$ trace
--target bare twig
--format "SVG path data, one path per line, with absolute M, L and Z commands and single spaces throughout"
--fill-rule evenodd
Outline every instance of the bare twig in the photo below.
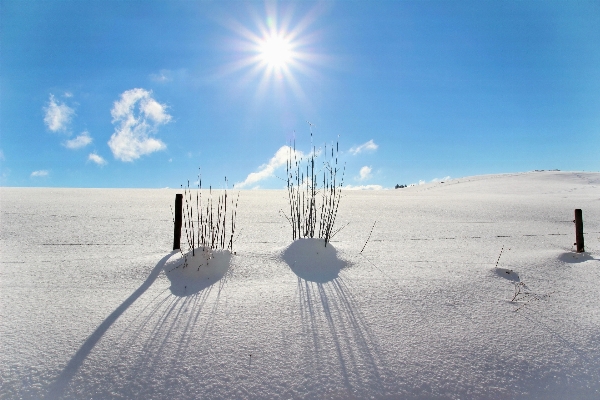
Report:
M 520 310 L 524 307 L 531 302 L 536 301 L 541 301 L 547 299 L 551 294 L 555 293 L 554 291 L 543 295 L 539 295 L 531 291 L 527 285 L 523 282 L 516 282 L 515 285 L 515 290 L 513 298 L 512 297 L 511 302 L 520 302 L 522 303 L 518 308 L 514 310 L 516 312 Z
M 366 241 L 364 245 L 359 254 L 362 254 L 363 250 L 364 250 L 370 238 L 377 221 L 375 221 L 370 232 Z

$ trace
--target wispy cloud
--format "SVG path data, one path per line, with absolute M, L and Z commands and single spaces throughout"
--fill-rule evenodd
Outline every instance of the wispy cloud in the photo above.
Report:
M 107 164 L 107 162 L 105 159 L 98 155 L 94 153 L 90 153 L 88 157 L 88 160 L 100 166 L 103 166 Z
M 364 166 L 360 169 L 359 174 L 360 175 L 354 179 L 356 179 L 360 181 L 363 181 L 371 178 L 372 177 L 371 172 L 372 172 L 372 168 L 368 166 Z
M 54 95 L 50 94 L 50 98 L 48 104 L 44 108 L 45 113 L 44 122 L 50 131 L 54 132 L 63 131 L 65 132 L 72 118 L 75 113 L 74 110 L 65 104 L 55 99 Z
M 92 142 L 93 140 L 89 135 L 88 131 L 84 131 L 78 136 L 73 139 L 68 140 L 63 143 L 64 146 L 70 149 L 77 149 L 82 148 L 86 146 Z
M 159 71 L 159 73 L 151 74 L 150 75 L 150 79 L 155 82 L 160 83 L 164 83 L 169 82 L 173 80 L 173 75 L 172 71 L 164 69 Z
M 350 190 L 383 190 L 383 186 L 374 184 L 372 185 L 355 185 L 357 186 L 352 185 L 348 185 L 343 187 L 343 189 Z
M 298 150 L 295 150 L 286 145 L 281 147 L 269 161 L 269 162 L 260 166 L 257 172 L 250 173 L 244 181 L 236 184 L 235 188 L 243 188 L 274 176 L 275 171 L 279 168 L 285 165 L 291 154 L 294 158 L 294 151 L 297 158 L 304 158 L 304 153 Z
M 361 145 L 350 148 L 349 151 L 352 155 L 357 155 L 363 152 L 373 152 L 378 149 L 379 146 L 378 146 L 372 139 L 367 142 Z
M 114 157 L 122 161 L 131 162 L 146 154 L 165 149 L 166 145 L 162 141 L 149 136 L 156 133 L 159 126 L 170 122 L 172 117 L 166 112 L 167 106 L 159 103 L 151 97 L 152 92 L 139 88 L 123 91 L 120 99 L 114 103 L 111 113 L 116 128 L 108 143 Z
M 38 171 L 33 171 L 30 176 L 33 177 L 45 177 L 49 175 L 49 171 L 45 170 L 36 170 Z

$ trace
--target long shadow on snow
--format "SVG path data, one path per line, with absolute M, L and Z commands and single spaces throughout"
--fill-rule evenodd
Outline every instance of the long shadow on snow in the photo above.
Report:
M 121 350 L 115 359 L 126 359 L 137 358 L 135 362 L 122 377 L 128 382 L 134 382 L 140 386 L 157 379 L 161 375 L 167 374 L 178 369 L 178 366 L 188 363 L 193 339 L 199 343 L 208 343 L 215 322 L 215 318 L 220 301 L 220 297 L 227 280 L 227 273 L 224 278 L 220 280 L 214 300 L 208 302 L 215 287 L 214 283 L 195 293 L 185 297 L 169 294 L 166 298 L 153 300 L 157 303 L 152 308 L 151 313 L 141 320 L 138 326 L 124 335 L 125 344 L 120 346 Z M 133 343 L 140 343 L 140 338 L 145 338 L 140 348 L 134 348 Z M 111 391 L 106 388 L 107 394 L 124 389 L 111 387 Z M 211 308 L 208 314 L 204 312 L 207 305 Z M 206 321 L 198 322 L 202 316 L 207 317 Z M 105 382 L 106 387 L 112 386 L 112 382 Z M 105 376 L 110 376 L 111 371 L 107 371 Z
M 370 331 L 348 287 L 339 275 L 342 270 L 350 265 L 347 261 L 339 257 L 338 252 L 331 243 L 325 244 L 323 239 L 306 238 L 296 240 L 282 252 L 282 258 L 298 277 L 297 292 L 302 322 L 303 336 L 311 339 L 306 342 L 303 356 L 307 364 L 311 365 L 309 381 L 306 386 L 316 382 L 321 387 L 329 386 L 325 380 L 334 385 L 339 378 L 343 384 L 343 388 L 339 388 L 341 397 L 352 397 L 361 392 L 365 395 L 372 395 L 383 388 L 383 380 L 379 368 L 383 364 L 378 352 L 374 334 Z
M 216 317 L 221 295 L 230 274 L 229 270 L 216 286 L 214 281 L 198 292 L 181 297 L 173 293 L 172 288 L 166 289 L 141 306 L 138 312 L 106 350 L 104 358 L 112 361 L 108 363 L 99 363 L 93 365 L 95 379 L 92 387 L 84 378 L 78 382 L 78 390 L 83 393 L 92 393 L 99 398 L 121 396 L 125 398 L 138 397 L 169 397 L 160 391 L 165 389 L 164 383 L 172 378 L 173 371 L 185 371 L 182 366 L 190 367 L 196 360 L 190 359 L 191 354 L 198 350 L 197 343 L 207 344 L 210 340 L 216 321 Z M 162 382 L 160 389 L 152 385 L 157 382 Z
M 343 387 L 337 395 L 341 397 L 356 397 L 382 395 L 390 389 L 386 383 L 382 371 L 386 366 L 377 344 L 375 335 L 370 329 L 350 289 L 342 277 L 338 277 L 326 283 L 311 282 L 298 277 L 297 293 L 301 317 L 305 340 L 303 357 L 310 366 L 310 380 L 317 382 L 341 380 Z
M 94 347 L 112 325 L 140 296 L 152 285 L 163 269 L 165 262 L 178 251 L 173 251 L 161 259 L 153 269 L 148 277 L 137 290 L 132 293 L 128 298 L 107 317 L 86 340 L 72 358 L 48 391 L 46 398 L 52 399 L 60 397 L 63 393 L 66 387 L 77 372 Z
M 310 366 L 310 376 L 306 377 L 305 387 L 313 385 L 320 387 L 335 385 L 341 380 L 342 386 L 337 394 L 341 397 L 350 397 L 372 395 L 386 391 L 386 385 L 380 369 L 385 365 L 377 346 L 374 333 L 370 330 L 347 284 L 339 275 L 340 271 L 348 266 L 348 262 L 339 258 L 336 250 L 330 243 L 326 248 L 320 239 L 301 239 L 296 241 L 282 253 L 283 259 L 297 276 L 297 295 L 302 323 L 303 337 L 308 338 L 305 342 L 304 361 Z

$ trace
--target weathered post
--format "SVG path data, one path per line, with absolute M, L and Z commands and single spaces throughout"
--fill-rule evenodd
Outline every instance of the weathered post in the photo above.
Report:
M 575 220 L 576 242 L 577 252 L 580 253 L 585 251 L 584 248 L 584 238 L 583 229 L 582 210 L 580 209 L 575 209 Z
M 183 194 L 176 194 L 175 203 L 175 214 L 174 235 L 173 250 L 180 249 L 181 228 L 182 226 L 182 204 Z

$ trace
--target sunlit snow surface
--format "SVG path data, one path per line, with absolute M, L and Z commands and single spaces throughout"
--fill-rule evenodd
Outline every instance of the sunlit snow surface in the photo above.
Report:
M 372 192 L 346 191 L 340 205 L 337 227 L 350 223 L 333 238 L 330 251 L 319 260 L 327 265 L 326 273 L 316 273 L 306 252 L 317 248 L 308 242 L 294 246 L 287 221 L 278 212 L 288 207 L 285 191 L 243 191 L 240 196 L 237 230 L 232 257 L 205 274 L 206 283 L 181 284 L 165 274 L 181 255 L 171 251 L 173 226 L 170 208 L 175 196 L 175 190 L 0 189 L 1 225 L 0 303 L 0 398 L 220 398 L 600 398 L 600 173 L 534 172 L 530 173 L 472 177 L 403 189 Z M 574 254 L 573 209 L 582 208 L 587 254 Z M 523 282 L 543 300 L 512 303 L 516 282 Z M 371 239 L 360 253 L 376 220 Z

